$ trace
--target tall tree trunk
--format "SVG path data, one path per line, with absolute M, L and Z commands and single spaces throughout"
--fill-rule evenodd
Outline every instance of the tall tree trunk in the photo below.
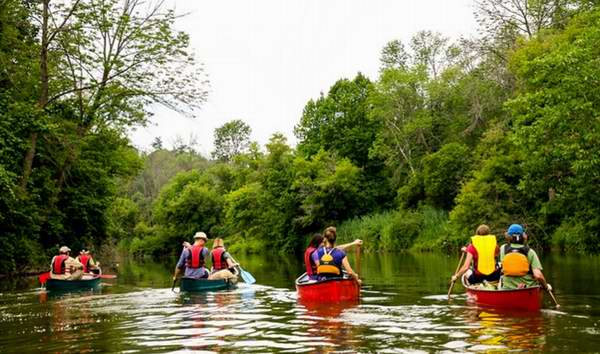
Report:
M 48 28 L 49 12 L 49 6 L 50 0 L 42 0 L 42 29 L 40 56 L 40 94 L 37 105 L 41 112 L 44 110 L 48 102 L 49 96 L 49 89 L 48 60 L 49 32 Z M 28 181 L 32 171 L 32 167 L 36 151 L 38 132 L 32 132 L 30 136 L 30 145 L 25 157 L 23 164 L 23 173 L 20 185 L 22 190 L 26 190 Z

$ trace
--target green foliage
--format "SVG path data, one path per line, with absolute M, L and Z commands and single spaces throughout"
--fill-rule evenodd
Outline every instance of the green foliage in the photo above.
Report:
M 46 28 L 40 17 L 45 2 L 0 1 L 0 230 L 0 273 L 47 269 L 49 257 L 65 244 L 74 249 L 96 247 L 113 243 L 110 237 L 129 242 L 144 208 L 128 198 L 117 196 L 121 186 L 139 171 L 142 160 L 125 135 L 128 128 L 147 121 L 148 103 L 159 103 L 181 111 L 192 110 L 205 100 L 204 82 L 197 79 L 188 50 L 188 36 L 173 29 L 175 14 L 159 7 L 142 10 L 140 3 L 116 1 L 49 2 L 51 17 Z M 146 195 L 158 194 L 160 186 Z
M 224 125 L 214 130 L 214 143 L 215 149 L 212 154 L 213 158 L 223 161 L 231 161 L 236 156 L 246 152 L 249 146 L 250 142 L 249 140 L 251 132 L 250 126 L 240 120 L 234 120 L 224 124 Z
M 407 250 L 411 249 L 418 250 L 442 250 L 448 248 L 447 237 L 448 217 L 445 211 L 426 206 L 415 210 L 406 210 L 402 209 L 351 219 L 342 223 L 338 228 L 338 234 L 341 242 L 348 242 L 357 238 L 362 239 L 367 250 Z
M 430 205 L 448 210 L 452 207 L 454 199 L 466 174 L 470 169 L 469 147 L 458 143 L 450 143 L 445 145 L 438 151 L 429 155 L 423 159 L 423 181 L 425 196 Z
M 595 10 L 575 18 L 563 31 L 543 34 L 536 39 L 528 42 L 512 57 L 511 66 L 518 78 L 519 95 L 507 103 L 516 118 L 514 141 L 520 145 L 528 158 L 524 162 L 524 174 L 519 186 L 529 198 L 535 199 L 542 212 L 541 223 L 551 230 L 562 219 L 569 219 L 570 228 L 585 230 L 579 237 L 589 245 L 576 248 L 590 250 L 595 249 L 600 235 L 597 221 L 600 210 L 600 193 L 596 187 L 600 182 L 600 119 L 600 94 L 597 89 L 597 78 L 600 74 L 598 63 L 600 49 L 597 44 L 600 39 L 600 10 Z M 564 234 L 563 229 L 568 226 L 561 226 L 559 234 Z

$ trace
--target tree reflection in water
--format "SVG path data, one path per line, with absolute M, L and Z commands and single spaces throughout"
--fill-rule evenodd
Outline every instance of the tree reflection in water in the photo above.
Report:
M 544 321 L 541 312 L 525 312 L 505 311 L 494 309 L 486 309 L 478 308 L 470 311 L 461 311 L 463 317 L 467 323 L 476 325 L 476 328 L 470 330 L 472 336 L 469 340 L 473 344 L 480 347 L 470 349 L 490 349 L 499 348 L 513 350 L 542 351 L 546 342 L 546 337 Z

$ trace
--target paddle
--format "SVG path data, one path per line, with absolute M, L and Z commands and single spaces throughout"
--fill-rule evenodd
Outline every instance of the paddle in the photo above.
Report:
M 248 272 L 241 268 L 241 267 L 237 261 L 232 257 L 230 258 L 234 261 L 233 262 L 237 263 L 237 267 L 240 272 L 240 275 L 244 281 L 244 282 L 248 284 L 252 284 L 256 282 L 255 278 Z
M 552 299 L 555 304 L 555 306 L 558 310 L 560 308 L 560 304 L 557 301 L 557 300 L 554 295 L 551 289 L 548 288 L 548 285 L 545 281 L 542 285 L 543 288 L 548 292 Z
M 40 274 L 38 278 L 40 283 L 43 285 L 45 284 L 50 277 L 50 272 L 48 272 Z
M 355 261 L 356 273 L 360 275 L 361 273 L 360 264 L 361 246 L 359 245 L 357 245 L 355 249 Z
M 462 264 L 464 258 L 465 252 L 460 252 L 462 253 L 456 269 L 454 274 L 456 274 L 460 268 Z M 453 286 L 454 286 L 455 280 L 452 280 L 448 291 L 448 300 L 452 299 L 451 298 L 451 294 Z

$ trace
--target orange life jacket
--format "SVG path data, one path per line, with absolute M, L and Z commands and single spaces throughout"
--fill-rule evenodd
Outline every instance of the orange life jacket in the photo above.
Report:
M 57 274 L 63 274 L 70 273 L 70 272 L 66 267 L 65 265 L 66 261 L 69 257 L 68 255 L 61 255 L 54 256 L 54 260 L 52 266 L 52 273 Z
M 322 275 L 320 274 L 333 275 L 341 275 L 341 270 L 338 265 L 335 264 L 333 256 L 331 254 L 334 250 L 333 248 L 328 251 L 323 246 L 323 253 L 319 259 L 319 264 L 317 267 L 317 274 Z M 320 250 L 317 251 L 320 253 Z
M 202 254 L 203 246 L 199 246 L 195 245 L 190 249 L 190 253 L 186 262 L 186 267 L 191 268 L 199 268 L 204 267 L 205 263 L 205 260 Z
M 521 247 L 513 247 L 509 244 L 503 246 L 504 252 L 504 256 L 502 262 L 502 268 L 504 276 L 513 276 L 518 277 L 523 276 L 531 272 L 531 267 L 527 256 L 529 251 L 529 247 L 525 246 Z

